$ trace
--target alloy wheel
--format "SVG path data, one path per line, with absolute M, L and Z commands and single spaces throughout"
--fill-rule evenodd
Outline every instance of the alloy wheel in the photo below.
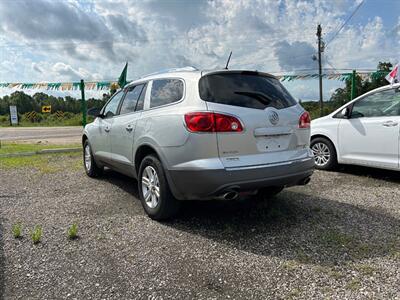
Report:
M 150 208 L 154 208 L 158 205 L 160 197 L 160 185 L 158 176 L 156 170 L 151 166 L 147 166 L 143 171 L 142 177 L 141 179 L 142 191 L 143 197 L 147 206 Z
M 319 142 L 314 144 L 311 149 L 314 155 L 315 162 L 317 166 L 322 167 L 326 165 L 329 161 L 331 156 L 330 151 L 327 145 L 323 143 Z
M 89 171 L 91 168 L 92 161 L 91 158 L 91 153 L 90 146 L 88 144 L 85 146 L 84 161 L 86 170 Z

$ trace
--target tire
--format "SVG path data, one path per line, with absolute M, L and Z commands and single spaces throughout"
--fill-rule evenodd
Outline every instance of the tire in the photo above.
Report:
M 258 191 L 257 196 L 258 200 L 268 200 L 272 198 L 281 192 L 284 188 L 283 186 L 277 186 L 275 187 L 271 187 L 263 188 Z
M 165 174 L 163 166 L 157 157 L 153 155 L 149 155 L 143 159 L 140 165 L 138 177 L 138 187 L 140 199 L 144 209 L 150 218 L 157 220 L 161 220 L 170 219 L 178 213 L 179 207 L 179 201 L 175 199 L 170 190 Z
M 316 168 L 322 170 L 334 170 L 337 165 L 337 157 L 336 150 L 332 142 L 327 139 L 328 138 L 318 137 L 319 138 L 312 139 L 310 147 L 313 152 L 315 161 Z
M 86 174 L 90 177 L 95 178 L 101 176 L 103 172 L 103 168 L 97 165 L 93 156 L 91 146 L 88 140 L 87 139 L 84 143 L 83 150 L 83 163 Z

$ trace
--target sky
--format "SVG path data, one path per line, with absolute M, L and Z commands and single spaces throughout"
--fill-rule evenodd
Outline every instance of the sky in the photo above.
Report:
M 257 70 L 277 74 L 292 74 L 317 73 L 318 62 L 311 58 L 317 53 L 316 25 L 321 24 L 326 47 L 322 60 L 324 68 L 345 72 L 340 69 L 375 69 L 379 61 L 399 62 L 400 43 L 400 0 L 365 0 L 352 18 L 336 36 L 337 31 L 363 0 L 356 0 L 185 0 L 0 0 L 0 82 L 60 82 L 86 80 L 116 80 L 124 67 L 126 60 L 129 64 L 128 79 L 133 80 L 146 74 L 170 68 L 192 66 L 201 69 L 211 69 L 224 67 L 230 51 L 234 51 L 229 68 Z M 298 80 L 284 84 L 296 99 L 315 100 L 319 99 L 318 80 Z M 344 84 L 334 80 L 324 80 L 324 98 L 328 99 L 334 90 Z M 90 92 L 88 96 L 100 96 L 103 92 Z M 0 96 L 11 91 L 0 89 Z M 78 98 L 78 93 L 67 93 Z

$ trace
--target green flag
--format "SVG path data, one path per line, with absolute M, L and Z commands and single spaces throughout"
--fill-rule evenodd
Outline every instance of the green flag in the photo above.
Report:
M 118 80 L 118 83 L 121 89 L 122 88 L 127 84 L 127 74 L 128 62 L 127 62 Z

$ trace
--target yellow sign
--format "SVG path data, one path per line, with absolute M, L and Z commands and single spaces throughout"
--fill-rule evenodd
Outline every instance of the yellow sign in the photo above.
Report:
M 47 105 L 49 106 L 42 106 L 42 113 L 51 113 L 51 105 Z

